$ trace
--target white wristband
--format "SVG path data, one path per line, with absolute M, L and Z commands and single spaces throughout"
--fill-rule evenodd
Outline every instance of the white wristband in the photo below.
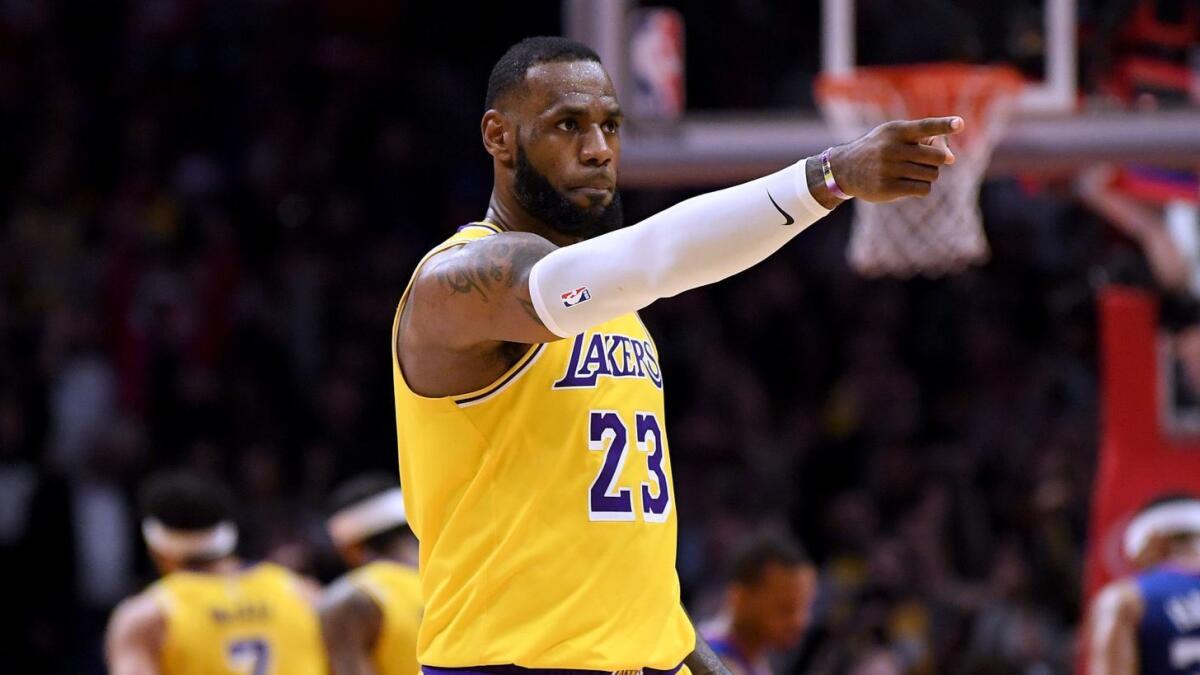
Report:
M 570 337 L 616 317 L 641 309 L 656 300 L 724 279 L 758 263 L 829 212 L 809 193 L 804 160 L 787 168 L 754 181 L 692 198 L 626 228 L 556 250 L 533 265 L 528 283 L 536 313 L 548 329 L 561 337 Z

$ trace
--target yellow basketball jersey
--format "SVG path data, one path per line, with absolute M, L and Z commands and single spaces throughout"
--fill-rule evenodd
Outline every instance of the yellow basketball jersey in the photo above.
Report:
M 676 667 L 695 646 L 694 631 L 681 606 L 676 560 L 677 525 L 665 427 L 661 373 L 657 349 L 636 313 L 604 323 L 575 338 L 531 346 L 511 369 L 482 390 L 451 397 L 427 398 L 410 391 L 392 351 L 401 477 L 411 527 L 420 539 L 420 570 L 425 612 L 418 639 L 418 656 L 422 665 L 448 667 L 513 664 L 525 667 L 609 670 Z M 429 254 L 495 234 L 494 225 L 483 223 L 468 225 Z M 587 293 L 574 289 L 573 302 Z
M 283 567 L 269 563 L 260 563 L 236 575 L 174 572 L 149 588 L 166 615 L 166 632 L 160 659 L 163 675 L 325 675 L 326 663 L 316 612 L 298 589 L 299 578 Z
M 377 675 L 418 675 L 419 669 L 416 655 L 417 633 L 421 620 L 422 608 L 419 579 L 416 570 L 401 564 L 385 561 L 378 561 L 359 568 L 350 573 L 350 582 L 371 596 L 381 610 L 382 618 L 381 628 L 372 653 L 372 660 Z

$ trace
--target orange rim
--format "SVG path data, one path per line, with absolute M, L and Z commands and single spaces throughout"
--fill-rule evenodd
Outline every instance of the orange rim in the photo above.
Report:
M 997 100 L 1017 97 L 1026 83 L 1017 69 L 1007 66 L 985 66 L 957 63 L 935 63 L 914 65 L 861 67 L 849 73 L 836 75 L 821 74 L 815 82 L 816 99 L 828 110 L 847 106 L 870 107 L 889 118 L 916 118 L 959 115 L 967 121 L 966 136 L 973 137 L 983 131 L 980 120 L 988 120 L 987 111 Z

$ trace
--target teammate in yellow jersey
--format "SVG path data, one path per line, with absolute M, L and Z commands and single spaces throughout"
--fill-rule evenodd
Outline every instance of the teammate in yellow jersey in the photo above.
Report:
M 417 570 L 417 543 L 409 530 L 401 492 L 394 478 L 377 474 L 367 474 L 351 480 L 335 490 L 331 500 L 330 534 L 344 561 L 352 571 L 331 585 L 323 597 L 320 613 L 323 634 L 329 655 L 332 675 L 418 675 L 419 668 L 416 657 L 416 639 L 422 608 Z
M 324 675 L 326 669 L 315 606 L 319 592 L 315 585 L 280 566 L 270 563 L 246 564 L 234 555 L 237 538 L 232 497 L 223 485 L 190 473 L 163 473 L 149 479 L 142 489 L 143 533 L 153 561 L 164 577 L 143 592 L 122 602 L 111 616 L 105 642 L 109 672 L 113 675 Z
M 965 123 L 958 116 L 886 123 L 863 137 L 754 181 L 688 200 L 623 229 L 617 183 L 622 115 L 612 83 L 593 50 L 564 38 L 530 38 L 508 49 L 491 71 L 481 125 L 482 143 L 492 159 L 495 184 L 485 220 L 466 226 L 424 258 L 399 302 L 393 336 L 393 365 L 400 468 L 410 526 L 420 541 L 420 571 L 425 610 L 417 644 L 424 675 L 479 673 L 509 675 L 531 669 L 672 673 L 685 667 L 700 675 L 726 670 L 696 634 L 682 607 L 675 568 L 677 517 L 663 405 L 663 377 L 657 348 L 636 313 L 654 301 L 737 274 L 764 259 L 849 196 L 878 201 L 927 194 L 941 166 L 954 160 L 942 136 L 960 131 Z

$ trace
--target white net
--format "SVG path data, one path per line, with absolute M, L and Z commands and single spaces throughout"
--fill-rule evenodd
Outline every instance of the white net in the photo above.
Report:
M 823 112 L 840 138 L 848 141 L 887 121 L 959 114 L 966 120 L 966 130 L 949 141 L 956 158 L 954 165 L 943 167 L 928 196 L 878 204 L 856 200 L 848 257 L 853 268 L 867 276 L 938 276 L 963 270 L 969 265 L 985 261 L 990 255 L 978 205 L 979 188 L 994 148 L 1012 112 L 1020 86 L 1020 77 L 1008 68 L 945 64 L 929 66 L 862 68 L 847 76 L 823 76 L 816 87 Z

